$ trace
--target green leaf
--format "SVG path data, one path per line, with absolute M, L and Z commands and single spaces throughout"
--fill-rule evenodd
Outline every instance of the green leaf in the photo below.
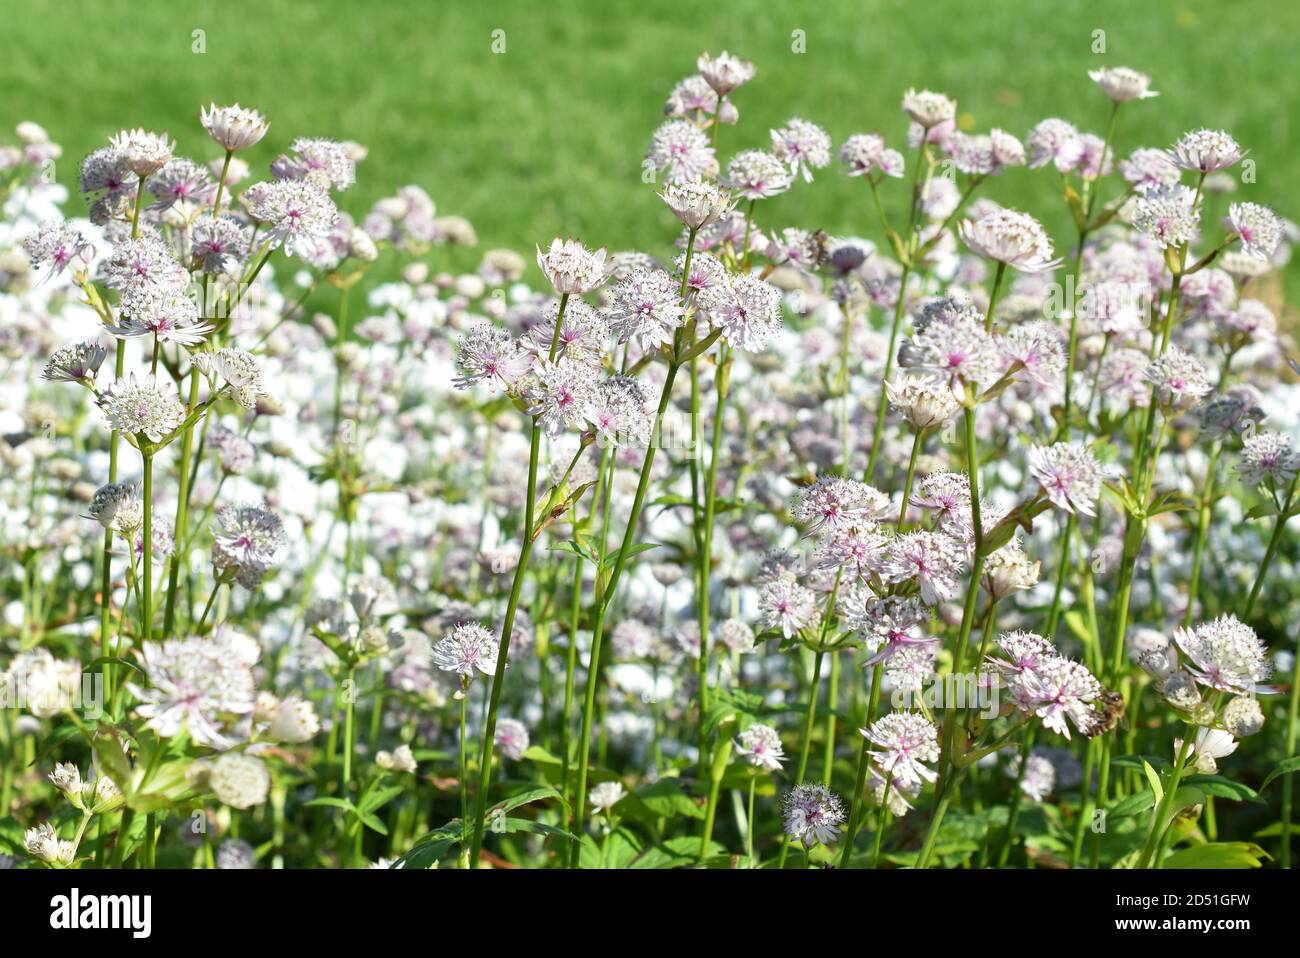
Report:
M 1175 869 L 1240 869 L 1261 867 L 1261 859 L 1270 857 L 1259 845 L 1247 842 L 1225 842 L 1199 845 L 1179 850 L 1163 860 L 1160 867 Z
M 1231 780 L 1219 775 L 1194 775 L 1184 780 L 1184 784 L 1196 788 L 1207 795 L 1226 798 L 1236 801 L 1248 801 L 1256 803 L 1263 803 L 1257 792 L 1248 786 Z
M 659 547 L 659 543 L 638 543 L 631 546 L 627 551 L 627 560 L 635 556 L 655 548 Z M 605 558 L 601 564 L 602 568 L 608 568 L 613 566 L 618 559 L 619 552 L 615 552 Z
M 703 819 L 706 811 L 696 803 L 698 802 L 683 790 L 676 780 L 669 778 L 663 778 L 656 782 L 638 789 L 631 796 L 637 804 L 644 807 L 653 817 L 671 818 L 679 815 L 694 819 Z
M 1269 500 L 1258 504 L 1254 506 L 1245 514 L 1244 519 L 1253 519 L 1277 515 L 1278 510 L 1275 504 Z
M 359 804 L 360 810 L 364 812 L 373 812 L 382 807 L 394 798 L 406 792 L 406 788 L 402 786 L 392 786 L 363 796 Z
M 1107 818 L 1116 819 L 1142 814 L 1154 807 L 1156 798 L 1150 789 L 1144 789 L 1117 802 L 1107 809 Z
M 427 869 L 433 866 L 453 848 L 462 842 L 462 826 L 459 819 L 455 819 L 427 835 L 396 862 L 394 867 L 414 869 Z
M 1283 761 L 1276 766 L 1266 777 L 1260 787 L 1261 792 L 1273 781 L 1280 776 L 1300 770 L 1300 756 L 1294 756 Z
M 1159 776 L 1149 763 L 1143 760 L 1143 770 L 1150 784 L 1157 803 L 1163 800 L 1164 791 Z
M 578 841 L 577 835 L 563 829 L 530 819 L 507 817 L 504 820 L 504 831 L 508 833 L 522 832 L 539 834 L 551 837 L 561 837 L 569 841 Z
M 349 801 L 344 799 L 332 797 L 320 797 L 304 803 L 305 807 L 317 807 L 324 806 L 340 808 L 350 812 L 356 812 L 356 807 Z
M 548 765 L 554 765 L 558 766 L 562 765 L 562 760 L 549 752 L 541 746 L 537 745 L 532 745 L 522 754 L 522 759 Z
M 630 867 L 638 869 L 665 869 L 678 868 L 692 864 L 700 858 L 699 854 L 701 839 L 697 836 L 680 836 L 653 846 L 633 862 Z M 725 853 L 725 848 L 717 843 L 711 841 L 704 857 L 708 858 Z
M 695 343 L 692 347 L 676 358 L 676 363 L 679 365 L 684 364 L 707 351 L 717 340 L 721 333 L 721 329 L 714 331 L 704 338 Z
M 550 798 L 563 800 L 562 795 L 556 789 L 549 787 L 539 787 L 509 797 L 491 808 L 488 814 L 493 815 L 508 813 L 524 805 Z

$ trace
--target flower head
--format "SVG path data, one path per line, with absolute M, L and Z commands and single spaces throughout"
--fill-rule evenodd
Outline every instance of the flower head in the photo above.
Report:
M 1199 129 L 1184 134 L 1170 150 L 1171 158 L 1180 169 L 1204 173 L 1212 172 L 1235 165 L 1245 154 L 1235 139 L 1226 132 L 1207 129 Z
M 660 125 L 653 134 L 646 161 L 653 170 L 664 172 L 666 181 L 670 185 L 696 182 L 716 174 L 718 167 L 715 151 L 704 131 L 688 120 L 672 119 Z
M 173 388 L 163 385 L 151 373 L 139 379 L 132 372 L 124 379 L 117 380 L 102 393 L 99 403 L 112 430 L 134 435 L 143 434 L 152 442 L 159 442 L 178 427 L 184 418 L 185 410 Z
M 193 637 L 146 643 L 140 649 L 139 660 L 148 684 L 129 683 L 128 688 L 140 702 L 136 710 L 150 728 L 167 739 L 185 730 L 196 744 L 218 749 L 227 749 L 237 743 L 236 733 L 226 728 L 254 711 L 256 694 L 252 666 L 256 660 L 258 649 L 254 641 L 232 632 L 220 632 L 210 637 Z
M 1101 488 L 1102 470 L 1093 453 L 1083 445 L 1061 442 L 1048 446 L 1034 445 L 1029 452 L 1030 471 L 1052 503 L 1063 511 L 1093 517 Z
M 714 184 L 701 181 L 668 183 L 659 195 L 677 218 L 689 229 L 696 230 L 716 222 L 732 210 L 735 205 L 729 191 Z
M 906 785 L 918 785 L 936 780 L 938 774 L 923 763 L 939 760 L 938 730 L 935 725 L 918 712 L 896 711 L 882 717 L 860 732 L 875 749 L 869 750 L 873 764 L 883 773 Z
M 736 745 L 737 753 L 753 766 L 769 771 L 778 771 L 782 766 L 785 755 L 780 738 L 775 728 L 769 725 L 753 724 L 739 734 Z
M 609 272 L 606 265 L 606 250 L 588 251 L 579 241 L 556 238 L 544 254 L 538 246 L 537 261 L 540 269 L 557 293 L 581 295 L 591 292 L 604 284 Z
M 1096 82 L 1113 102 L 1120 103 L 1136 99 L 1143 99 L 1158 96 L 1157 92 L 1149 89 L 1150 81 L 1149 76 L 1127 67 L 1104 67 L 1089 72 L 1089 77 Z
M 218 107 L 215 103 L 200 109 L 201 124 L 211 138 L 226 150 L 235 151 L 248 148 L 261 141 L 269 129 L 269 122 L 261 113 L 254 109 L 242 107 L 237 103 L 232 106 Z
M 697 58 L 697 69 L 708 85 L 720 96 L 725 96 L 751 80 L 757 71 L 753 63 L 732 55 L 724 49 L 716 58 L 703 51 Z
M 1268 207 L 1253 203 L 1238 203 L 1230 205 L 1228 215 L 1225 219 L 1225 228 L 1239 236 L 1243 253 L 1261 260 L 1271 260 L 1283 238 L 1284 226 L 1277 214 Z
M 792 838 L 802 842 L 806 849 L 816 844 L 829 845 L 838 839 L 845 816 L 844 806 L 839 798 L 822 784 L 802 784 L 796 786 L 786 795 L 783 806 L 783 823 L 785 833 Z
M 792 175 L 788 166 L 773 153 L 757 150 L 746 150 L 735 155 L 728 165 L 724 182 L 742 198 L 750 200 L 764 199 L 786 192 L 792 184 Z
M 492 633 L 478 623 L 466 622 L 457 626 L 435 644 L 432 651 L 433 664 L 439 669 L 471 678 L 476 670 L 488 676 L 495 672 L 499 650 L 499 643 Z
M 169 139 L 166 133 L 158 134 L 138 128 L 124 131 L 109 140 L 111 148 L 118 151 L 126 167 L 138 176 L 148 176 L 158 171 L 171 159 L 174 142 Z
M 959 225 L 959 232 L 964 242 L 975 252 L 987 258 L 1010 266 L 1018 271 L 1030 273 L 1050 271 L 1060 265 L 1061 260 L 1053 257 L 1053 246 L 1041 224 L 1030 215 L 1009 209 L 1000 209 L 987 214 L 977 220 L 963 219 Z
M 1253 629 L 1232 615 L 1225 615 L 1211 621 L 1202 623 L 1190 629 L 1180 628 L 1173 633 L 1174 641 L 1191 662 L 1189 670 L 1198 683 L 1220 691 L 1238 693 L 1266 691 L 1261 684 L 1271 676 L 1272 667 L 1265 647 Z

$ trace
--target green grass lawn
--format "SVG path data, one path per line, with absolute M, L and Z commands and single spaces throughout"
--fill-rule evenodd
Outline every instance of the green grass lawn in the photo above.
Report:
M 296 135 L 357 139 L 371 149 L 345 204 L 355 216 L 399 184 L 417 182 L 432 193 L 441 212 L 465 215 L 476 225 L 483 244 L 527 249 L 558 234 L 576 235 L 595 246 L 661 248 L 673 225 L 641 175 L 641 159 L 670 87 L 690 71 L 699 50 L 728 48 L 757 62 L 759 76 L 737 96 L 742 123 L 721 130 L 720 152 L 768 144 L 768 129 L 797 114 L 824 124 L 838 143 L 852 132 L 879 129 L 896 145 L 903 139 L 902 90 L 924 84 L 957 97 L 964 119 L 980 130 L 997 125 L 1021 135 L 1038 119 L 1056 114 L 1101 133 L 1109 104 L 1085 74 L 1098 64 L 1129 65 L 1151 73 L 1160 98 L 1124 108 L 1116 140 L 1121 153 L 1139 145 L 1167 146 L 1181 131 L 1204 124 L 1226 128 L 1253 151 L 1259 182 L 1240 193 L 1300 217 L 1291 187 L 1300 180 L 1300 159 L 1290 129 L 1300 98 L 1292 73 L 1300 30 L 1300 4 L 1283 0 L 1149 2 L 1068 0 L 972 3 L 958 0 L 835 0 L 803 5 L 757 2 L 691 5 L 678 0 L 573 3 L 520 0 L 478 3 L 414 0 L 346 4 L 289 0 L 198 5 L 120 0 L 12 0 L 0 32 L 0 122 L 7 130 L 24 117 L 41 122 L 68 151 L 57 177 L 72 187 L 80 157 L 124 125 L 168 129 L 195 156 L 215 153 L 196 121 L 200 103 L 241 101 L 272 118 L 271 134 L 248 158 L 260 169 Z M 816 184 L 764 205 L 763 225 L 820 227 L 833 234 L 876 234 L 864 185 L 828 169 Z M 1042 215 L 1063 247 L 1069 242 L 1052 174 L 1015 170 L 992 185 L 991 196 Z M 191 52 L 195 29 L 206 31 L 206 53 Z M 1093 54 L 1094 30 L 1106 31 L 1106 54 Z M 491 52 L 494 30 L 505 30 L 505 53 Z M 792 52 L 795 30 L 803 31 L 807 52 Z

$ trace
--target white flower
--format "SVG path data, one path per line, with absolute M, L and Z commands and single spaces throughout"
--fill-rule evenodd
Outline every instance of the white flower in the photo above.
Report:
M 588 799 L 594 814 L 608 811 L 626 796 L 626 791 L 621 783 L 616 781 L 610 781 L 598 784 L 589 791 Z
M 1118 103 L 1158 96 L 1157 92 L 1149 89 L 1150 80 L 1149 76 L 1127 67 L 1104 67 L 1089 72 L 1089 77 L 1096 82 L 1111 100 Z
M 269 129 L 269 121 L 255 109 L 243 108 L 237 103 L 232 106 L 219 107 L 214 103 L 206 109 L 201 108 L 200 113 L 201 124 L 211 137 L 226 150 L 235 151 L 253 146 L 263 138 Z
M 1235 752 L 1239 744 L 1228 731 L 1203 727 L 1198 730 L 1191 749 L 1190 763 L 1197 771 L 1207 775 L 1214 775 L 1218 771 L 1217 760 Z M 1173 744 L 1175 757 L 1183 751 L 1184 741 L 1181 737 L 1176 737 Z
M 605 248 L 594 252 L 586 249 L 580 242 L 555 238 L 545 254 L 537 247 L 537 260 L 539 267 L 556 292 L 560 294 L 583 294 L 593 291 L 604 283 L 608 275 Z
M 778 771 L 782 766 L 785 755 L 779 735 L 773 726 L 761 724 L 754 724 L 740 733 L 736 744 L 737 752 L 751 764 L 759 768 L 771 771 Z

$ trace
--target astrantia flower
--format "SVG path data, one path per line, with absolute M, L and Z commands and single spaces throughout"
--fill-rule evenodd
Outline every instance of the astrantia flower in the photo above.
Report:
M 855 176 L 868 175 L 878 170 L 889 177 L 901 177 L 904 172 L 904 159 L 898 151 L 887 148 L 883 137 L 877 133 L 851 135 L 842 145 L 839 154 L 841 162 L 845 165 L 848 175 Z
M 1244 152 L 1232 136 L 1223 131 L 1200 129 L 1183 134 L 1170 150 L 1171 158 L 1180 169 L 1207 173 L 1233 166 L 1244 156 Z
M 453 380 L 455 388 L 464 389 L 483 381 L 494 389 L 499 385 L 511 388 L 532 366 L 533 358 L 506 330 L 481 321 L 461 341 L 457 356 L 457 364 L 463 375 Z
M 1086 133 L 1079 136 L 1081 150 L 1076 170 L 1083 179 L 1092 181 L 1109 174 L 1113 171 L 1113 154 L 1103 139 L 1095 134 Z
M 697 229 L 712 224 L 732 210 L 734 203 L 728 190 L 707 182 L 694 182 L 674 183 L 670 182 L 659 195 L 678 219 L 690 229 Z
M 320 721 L 311 702 L 303 699 L 292 697 L 278 703 L 266 729 L 266 736 L 276 742 L 291 744 L 303 743 L 311 740 L 320 731 Z
M 611 327 L 621 343 L 634 339 L 643 350 L 650 351 L 672 342 L 675 332 L 683 323 L 685 310 L 682 304 L 680 282 L 663 269 L 634 269 L 615 286 L 614 301 L 608 309 Z
M 555 345 L 555 358 L 564 357 L 596 367 L 602 364 L 608 345 L 610 330 L 606 316 L 581 299 L 569 299 L 557 336 L 557 324 L 560 320 L 558 300 L 550 300 L 542 310 L 542 320 L 529 328 L 524 344 L 542 356 L 551 357 L 551 347 Z
M 78 230 L 60 220 L 45 221 L 33 234 L 24 239 L 23 246 L 34 269 L 45 270 L 42 283 L 61 273 L 75 259 L 93 252 L 93 248 Z
M 950 421 L 960 408 L 960 404 L 949 388 L 937 382 L 933 377 L 907 372 L 884 384 L 890 404 L 899 410 L 903 417 L 916 428 L 932 428 Z
M 521 721 L 509 718 L 501 718 L 496 727 L 494 742 L 506 757 L 519 762 L 530 745 L 530 737 L 527 729 Z
M 1152 148 L 1138 148 L 1126 159 L 1119 162 L 1120 173 L 1128 183 L 1139 191 L 1178 183 L 1181 173 L 1166 151 Z
M 722 338 L 732 347 L 752 352 L 762 350 L 770 338 L 781 328 L 781 292 L 770 283 L 749 274 L 740 274 L 733 277 L 710 308 L 710 315 L 715 324 L 722 329 Z
M 1113 102 L 1119 103 L 1158 96 L 1157 92 L 1149 89 L 1150 80 L 1149 76 L 1127 67 L 1104 67 L 1089 72 L 1089 77 L 1096 82 Z
M 338 209 L 326 190 L 308 181 L 287 179 L 257 183 L 244 192 L 243 199 L 251 217 L 265 227 L 265 234 L 273 245 L 281 245 L 288 256 L 310 252 L 316 245 L 328 238 L 340 218 Z
M 1176 247 L 1185 245 L 1196 237 L 1199 225 L 1200 211 L 1194 204 L 1195 193 L 1179 183 L 1149 189 L 1138 198 L 1133 215 L 1133 225 L 1136 230 L 1152 238 L 1162 247 Z
M 94 151 L 86 156 L 81 166 L 79 182 L 81 191 L 89 196 L 103 192 L 109 195 L 133 195 L 138 183 L 138 178 L 128 165 L 123 151 L 113 147 L 104 147 Z
M 28 652 L 20 653 L 12 657 L 5 672 L 0 675 L 0 688 L 5 691 L 9 708 L 21 702 L 36 718 L 51 718 L 74 707 L 79 702 L 82 672 L 81 664 L 73 659 L 56 659 L 46 648 L 38 647 Z
M 251 589 L 256 587 L 262 576 L 278 562 L 287 543 L 287 538 L 283 524 L 278 515 L 263 505 L 246 503 L 223 507 L 217 511 L 213 535 L 212 555 L 215 568 L 234 575 L 241 585 Z
M 434 645 L 432 655 L 434 665 L 441 670 L 455 673 L 468 678 L 473 676 L 475 669 L 488 676 L 495 672 L 499 650 L 499 643 L 492 633 L 478 623 L 465 622 L 454 628 Z
M 1031 588 L 1038 583 L 1041 563 L 1029 561 L 1018 540 L 1014 539 L 987 557 L 983 568 L 980 583 L 992 598 L 1001 600 L 1014 592 Z
M 595 400 L 598 371 L 589 364 L 562 356 L 554 362 L 542 362 L 535 371 L 536 381 L 529 392 L 535 404 L 529 410 L 529 414 L 536 417 L 538 425 L 553 437 L 566 429 L 583 429 L 589 421 Z
M 831 137 L 823 128 L 812 122 L 798 118 L 791 118 L 784 127 L 770 131 L 773 145 L 773 152 L 776 157 L 789 165 L 792 175 L 802 175 L 806 182 L 813 182 L 812 170 L 825 168 L 830 162 Z
M 1230 342 L 1241 340 L 1270 341 L 1277 336 L 1277 320 L 1271 309 L 1261 301 L 1253 299 L 1242 299 L 1235 308 L 1214 317 L 1218 325 L 1226 332 Z
M 607 813 L 620 801 L 626 796 L 627 792 L 621 783 L 616 781 L 601 783 L 592 788 L 587 796 L 594 814 Z
M 1237 203 L 1230 206 L 1228 215 L 1224 221 L 1225 228 L 1239 236 L 1243 252 L 1260 260 L 1271 260 L 1283 238 L 1284 228 L 1281 220 L 1274 211 L 1265 206 L 1253 203 Z
M 108 353 L 107 348 L 93 341 L 68 345 L 58 348 L 45 365 L 41 374 L 42 378 L 51 381 L 66 381 L 71 382 L 92 381 L 103 363 Z
M 323 188 L 332 188 L 343 192 L 355 183 L 355 159 L 346 144 L 327 139 L 300 137 L 291 142 L 290 155 L 278 157 L 272 164 L 272 171 L 279 179 L 307 180 Z
M 1009 366 L 1019 368 L 1030 381 L 1042 387 L 1050 386 L 1059 381 L 1066 365 L 1066 358 L 1059 331 L 1053 324 L 1042 320 L 1014 325 L 998 341 Z
M 785 638 L 790 638 L 811 624 L 816 614 L 814 592 L 799 584 L 791 574 L 780 576 L 763 586 L 758 597 L 758 605 L 762 623 L 768 628 L 781 631 Z
M 963 392 L 956 389 L 960 384 L 985 385 L 994 381 L 1003 369 L 1003 358 L 995 340 L 985 331 L 982 318 L 976 310 L 965 308 L 950 315 L 921 322 L 915 335 L 904 342 L 899 352 L 899 365 L 926 373 L 950 384 L 960 399 Z
M 133 536 L 143 522 L 143 513 L 140 487 L 130 483 L 111 483 L 99 488 L 95 493 L 89 509 L 89 517 L 97 521 L 107 530 L 115 531 L 125 536 Z
M 756 69 L 753 63 L 732 55 L 724 49 L 716 58 L 703 51 L 697 58 L 697 68 L 699 73 L 713 90 L 722 97 L 748 82 L 755 76 Z
M 158 171 L 171 159 L 174 142 L 169 139 L 166 133 L 160 135 L 139 128 L 122 132 L 110 139 L 111 147 L 120 152 L 123 161 L 127 167 L 138 176 L 148 176 Z
M 157 198 L 156 209 L 161 211 L 169 209 L 178 202 L 187 201 L 208 206 L 213 200 L 216 188 L 210 172 L 207 168 L 185 157 L 176 157 L 171 160 L 148 181 L 148 190 Z
M 588 416 L 589 420 L 604 440 L 612 444 L 645 445 L 649 440 L 654 419 L 647 407 L 647 398 L 639 382 L 631 376 L 616 376 L 604 379 L 597 386 Z
M 235 809 L 243 810 L 264 804 L 268 797 L 271 782 L 269 773 L 264 762 L 259 757 L 235 752 L 229 752 L 218 757 L 209 770 L 207 782 L 219 801 Z
M 607 250 L 589 251 L 578 241 L 555 238 L 545 254 L 537 247 L 537 264 L 557 294 L 581 295 L 593 291 L 604 283 L 609 273 L 606 263 Z
M 1053 505 L 1067 512 L 1094 517 L 1102 479 L 1102 469 L 1092 452 L 1083 445 L 1059 442 L 1047 447 L 1034 444 L 1029 451 L 1029 466 L 1031 472 Z
M 873 764 L 885 774 L 905 784 L 915 785 L 936 780 L 938 774 L 923 763 L 939 760 L 938 729 L 920 713 L 900 711 L 890 713 L 877 720 L 868 728 L 859 729 L 861 733 L 876 749 L 868 749 Z
M 215 218 L 204 217 L 194 224 L 191 234 L 191 249 L 194 260 L 204 272 L 215 275 L 236 270 L 249 253 L 249 234 L 244 225 L 232 216 L 224 214 Z
M 1242 738 L 1257 734 L 1265 724 L 1265 717 L 1258 700 L 1252 695 L 1243 695 L 1234 698 L 1228 703 L 1223 712 L 1223 722 L 1226 729 L 1235 737 Z
M 203 352 L 196 355 L 196 363 L 203 373 L 215 376 L 229 388 L 231 397 L 246 409 L 254 409 L 258 398 L 264 394 L 260 364 L 252 354 L 244 350 L 232 347 L 225 347 L 209 352 Z
M 1037 633 L 1017 630 L 1001 634 L 997 641 L 1002 658 L 989 657 L 989 661 L 1001 672 L 1008 675 L 1018 675 L 1035 671 L 1045 662 L 1059 657 L 1057 651 L 1050 641 Z
M 739 734 L 736 744 L 737 753 L 753 766 L 769 771 L 778 771 L 782 766 L 785 756 L 779 735 L 773 726 L 761 724 L 753 724 Z
M 1244 440 L 1241 455 L 1241 460 L 1237 468 L 1243 483 L 1247 485 L 1259 485 L 1270 479 L 1279 486 L 1289 482 L 1300 469 L 1300 456 L 1293 451 L 1291 437 L 1283 433 L 1273 432 L 1260 432 Z
M 237 103 L 232 106 L 220 107 L 213 103 L 206 109 L 200 108 L 201 124 L 212 139 L 228 151 L 235 151 L 247 148 L 261 141 L 269 129 L 269 122 L 259 111 L 249 108 L 243 108 Z
M 682 79 L 672 90 L 665 104 L 664 111 L 666 115 L 677 118 L 688 117 L 698 112 L 711 114 L 717 111 L 719 100 L 718 95 L 703 76 L 696 74 Z
M 1028 168 L 1036 169 L 1051 163 L 1061 172 L 1068 172 L 1076 166 L 1084 149 L 1076 127 L 1064 120 L 1056 118 L 1048 118 L 1039 123 L 1026 135 L 1025 144 L 1028 154 Z
M 1173 640 L 1192 663 L 1188 669 L 1199 683 L 1219 691 L 1238 693 L 1269 691 L 1260 685 L 1272 674 L 1272 664 L 1265 647 L 1252 628 L 1231 615 L 1225 615 L 1209 622 L 1202 623 L 1191 629 L 1179 628 L 1174 631 Z
M 1053 246 L 1041 224 L 1030 215 L 1009 209 L 1002 209 L 985 215 L 978 220 L 963 219 L 959 225 L 959 233 L 964 242 L 975 252 L 989 259 L 1006 264 L 1019 271 L 1030 273 L 1048 271 L 1056 268 L 1062 261 L 1053 258 Z
M 145 643 L 139 651 L 140 666 L 149 684 L 128 683 L 128 689 L 141 702 L 135 709 L 150 728 L 165 738 L 174 737 L 184 729 L 195 744 L 224 750 L 236 744 L 235 734 L 225 731 L 225 725 L 254 712 L 256 694 L 252 666 L 256 659 L 256 649 L 250 649 L 228 633 Z
M 1147 367 L 1143 375 L 1153 386 L 1156 399 L 1161 405 L 1182 410 L 1191 408 L 1213 389 L 1208 370 L 1199 359 L 1176 346 L 1170 346 L 1161 356 Z
M 657 637 L 649 625 L 637 619 L 625 618 L 614 629 L 611 640 L 613 645 L 614 657 L 616 661 L 637 661 L 649 658 L 655 649 Z
M 792 175 L 788 166 L 772 153 L 758 150 L 746 150 L 735 155 L 728 165 L 724 181 L 744 199 L 753 200 L 763 199 L 784 193 L 792 184 Z
M 181 289 L 188 280 L 185 270 L 173 256 L 167 245 L 156 233 L 146 232 L 139 237 L 116 244 L 102 266 L 107 286 L 122 293 L 134 292 L 150 286 Z
M 1045 755 L 1032 752 L 1028 757 L 1022 773 L 1020 768 L 1019 756 L 1015 756 L 1013 764 L 1008 770 L 1009 774 L 1018 779 L 1020 790 L 1034 802 L 1042 802 L 1053 789 L 1056 777 L 1055 767 Z
M 882 565 L 881 576 L 885 582 L 899 583 L 915 579 L 919 585 L 922 599 L 927 604 L 933 606 L 952 598 L 958 587 L 958 577 L 964 567 L 965 549 L 955 538 L 942 533 L 919 530 L 903 534 L 894 540 L 888 557 Z
M 1235 752 L 1239 744 L 1233 737 L 1231 732 L 1220 729 L 1201 727 L 1197 732 L 1188 760 L 1191 767 L 1202 774 L 1213 775 L 1218 771 L 1217 760 Z M 1175 757 L 1182 753 L 1185 741 L 1180 737 L 1175 737 L 1173 745 Z
M 666 184 L 681 184 L 695 182 L 714 175 L 718 167 L 714 149 L 710 144 L 708 136 L 692 122 L 675 118 L 662 124 L 654 131 L 646 160 L 654 170 L 664 172 Z
M 956 102 L 944 94 L 927 90 L 909 89 L 904 95 L 902 107 L 907 116 L 927 130 L 953 120 L 956 112 Z
M 31 856 L 45 863 L 58 866 L 64 866 L 72 864 L 76 856 L 77 846 L 73 841 L 60 839 L 52 824 L 43 822 L 24 832 L 24 847 Z
M 795 522 L 807 525 L 805 536 L 833 533 L 838 527 L 872 521 L 884 514 L 890 507 L 889 497 L 871 486 L 854 479 L 831 475 L 823 475 L 796 495 L 791 509 Z
M 796 786 L 786 795 L 783 805 L 783 825 L 785 834 L 791 838 L 802 842 L 806 849 L 816 844 L 830 845 L 840 837 L 840 828 L 844 822 L 845 812 L 841 800 L 822 784 L 802 784 Z
M 935 647 L 938 640 L 926 634 L 925 626 L 929 621 L 931 612 L 918 596 L 884 596 L 871 599 L 856 609 L 840 609 L 845 624 L 851 626 L 858 634 L 867 650 L 874 654 L 863 663 L 865 668 L 888 661 L 901 650 L 911 646 Z
M 99 402 L 111 429 L 135 435 L 144 434 L 151 442 L 159 442 L 179 426 L 186 413 L 174 389 L 161 383 L 150 373 L 139 380 L 132 372 L 124 379 L 117 380 L 102 393 Z
M 718 640 L 729 650 L 742 654 L 754 651 L 755 645 L 755 637 L 752 629 L 742 620 L 735 618 L 731 618 L 724 621 L 718 630 Z
M 198 305 L 181 291 L 163 287 L 148 286 L 123 295 L 119 305 L 120 323 L 110 330 L 123 338 L 152 335 L 160 342 L 173 342 L 192 347 L 203 341 L 207 333 L 213 330 L 213 325 L 200 322 Z
M 785 228 L 778 234 L 773 234 L 766 250 L 766 255 L 774 264 L 790 266 L 808 272 L 816 268 L 822 256 L 823 247 L 817 235 L 809 231 L 796 228 Z
M 220 870 L 250 870 L 256 868 L 256 852 L 252 845 L 245 841 L 238 839 L 227 839 L 221 843 L 216 855 L 216 868 Z
M 1069 739 L 1070 735 L 1067 719 L 1080 731 L 1087 733 L 1095 723 L 1095 711 L 1091 705 L 1101 694 L 1102 688 L 1099 682 L 1085 666 L 1080 663 L 1059 657 L 1044 660 L 1033 670 L 1022 673 L 1020 677 L 1020 690 L 1027 698 L 1027 710 L 1038 716 L 1046 727 Z

